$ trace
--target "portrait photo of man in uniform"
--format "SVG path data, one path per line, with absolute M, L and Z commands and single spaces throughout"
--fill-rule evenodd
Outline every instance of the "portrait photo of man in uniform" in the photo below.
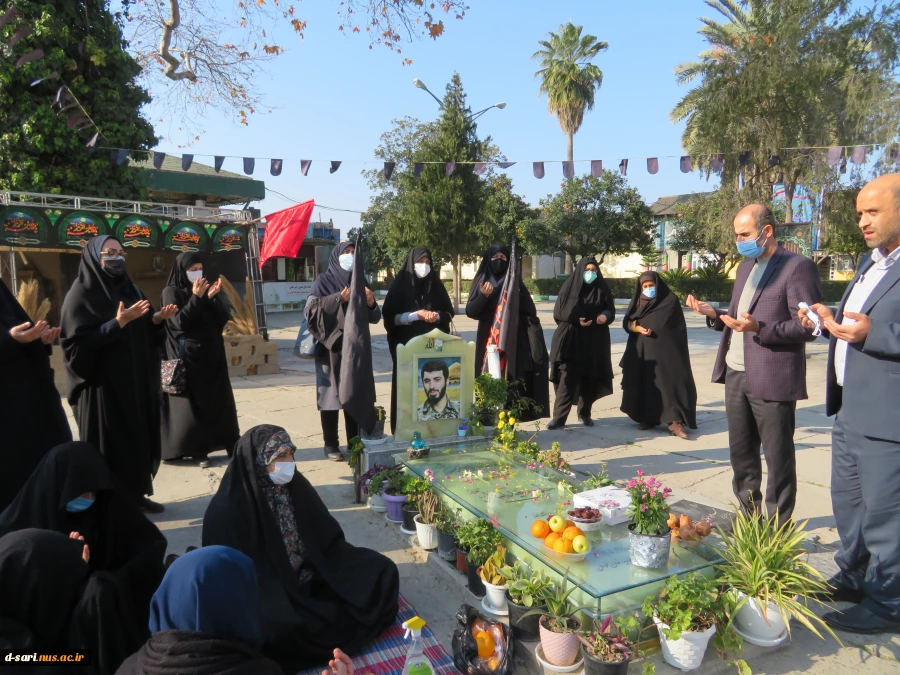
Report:
M 416 393 L 417 413 L 417 421 L 429 421 L 443 419 L 457 419 L 461 417 L 461 406 L 459 400 L 459 378 L 461 366 L 459 357 L 450 357 L 442 359 L 428 358 L 419 358 L 419 386 Z

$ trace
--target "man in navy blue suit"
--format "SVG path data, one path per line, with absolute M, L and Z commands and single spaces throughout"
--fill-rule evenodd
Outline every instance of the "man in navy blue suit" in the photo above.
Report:
M 831 599 L 858 603 L 848 611 L 827 613 L 822 618 L 833 628 L 861 634 L 900 632 L 900 263 L 900 174 L 889 174 L 867 183 L 856 198 L 860 229 L 871 252 L 860 263 L 857 274 L 844 295 L 836 315 L 819 303 L 809 308 L 820 317 L 822 333 L 830 338 L 827 377 L 826 413 L 835 416 L 832 440 L 832 502 L 841 544 L 835 559 L 841 571 L 830 582 L 835 588 Z M 805 310 L 801 310 L 801 321 L 806 328 L 819 333 Z

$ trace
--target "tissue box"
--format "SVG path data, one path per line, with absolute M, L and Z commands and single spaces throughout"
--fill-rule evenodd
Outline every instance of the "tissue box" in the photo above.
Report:
M 626 512 L 631 503 L 631 499 L 627 491 L 613 486 L 606 487 L 575 494 L 573 499 L 574 507 L 587 507 L 594 508 L 600 511 L 606 524 L 611 526 L 626 522 L 628 518 Z M 605 506 L 600 503 L 609 500 L 619 503 L 618 507 Z

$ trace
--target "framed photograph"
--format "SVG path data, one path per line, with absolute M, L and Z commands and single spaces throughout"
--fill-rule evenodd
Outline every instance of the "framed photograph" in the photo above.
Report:
M 462 358 L 458 356 L 443 356 L 436 355 L 416 355 L 415 360 L 418 381 L 415 391 L 415 399 L 416 421 L 424 422 L 442 419 L 461 419 L 461 390 Z

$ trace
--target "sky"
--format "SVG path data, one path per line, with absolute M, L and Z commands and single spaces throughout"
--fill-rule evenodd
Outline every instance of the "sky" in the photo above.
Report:
M 169 124 L 156 124 L 159 135 L 168 135 L 158 149 L 172 153 L 193 152 L 198 162 L 213 163 L 202 154 L 284 159 L 282 176 L 269 176 L 268 161 L 257 161 L 254 178 L 295 201 L 316 200 L 315 220 L 332 218 L 343 234 L 360 222 L 357 212 L 367 210 L 371 196 L 360 170 L 382 165 L 373 158 L 381 134 L 391 128 L 391 120 L 408 115 L 427 121 L 438 116 L 438 105 L 427 93 L 413 86 L 413 78 L 419 78 L 440 98 L 454 71 L 459 72 L 472 111 L 503 101 L 505 110 L 491 109 L 477 121 L 479 136 L 489 135 L 510 161 L 520 162 L 507 170 L 516 191 L 532 205 L 560 188 L 562 165 L 548 163 L 544 180 L 533 178 L 531 161 L 565 160 L 566 137 L 538 94 L 537 63 L 530 58 L 548 32 L 571 20 L 610 46 L 594 60 L 605 76 L 593 110 L 587 113 L 574 142 L 575 161 L 602 159 L 605 168 L 616 169 L 621 158 L 630 158 L 628 180 L 650 204 L 660 196 L 709 190 L 715 186 L 696 173 L 683 175 L 679 169 L 683 124 L 671 124 L 668 113 L 689 88 L 677 86 L 672 70 L 677 64 L 693 60 L 704 47 L 697 18 L 714 13 L 702 0 L 645 0 L 637 4 L 597 0 L 563 2 L 494 0 L 471 0 L 465 20 L 445 19 L 446 33 L 436 40 L 421 39 L 403 45 L 403 57 L 377 46 L 370 51 L 366 37 L 341 35 L 337 0 L 295 1 L 298 17 L 309 21 L 304 42 L 282 30 L 276 37 L 288 51 L 266 67 L 257 84 L 273 113 L 252 116 L 246 127 L 213 112 L 203 122 L 204 132 L 188 151 L 178 146 L 188 141 Z M 271 192 L 259 206 L 264 214 L 290 206 L 293 202 Z M 647 174 L 647 157 L 659 157 L 659 173 Z M 240 159 L 227 159 L 223 169 L 242 173 Z M 306 178 L 300 174 L 300 159 L 314 160 Z M 327 172 L 331 159 L 344 162 L 335 174 Z M 215 0 L 225 13 L 235 0 Z M 590 163 L 576 164 L 577 173 L 589 172 Z M 160 113 L 151 106 L 147 118 L 158 121 Z M 413 59 L 413 65 L 402 66 L 402 57 Z

